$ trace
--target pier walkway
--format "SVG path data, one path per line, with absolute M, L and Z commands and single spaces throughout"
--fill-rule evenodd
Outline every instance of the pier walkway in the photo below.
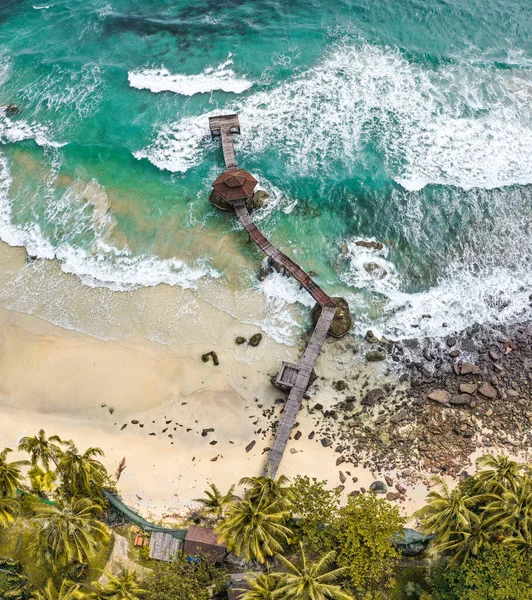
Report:
M 246 205 L 247 195 L 242 191 L 242 198 L 231 201 L 236 215 L 252 239 L 258 246 L 281 271 L 294 277 L 307 291 L 321 307 L 320 315 L 307 347 L 298 366 L 283 362 L 278 378 L 285 388 L 290 390 L 273 442 L 268 454 L 262 474 L 271 478 L 275 477 L 300 409 L 302 401 L 306 394 L 314 367 L 335 316 L 337 308 L 336 304 L 301 267 L 272 244 L 257 227 L 253 221 Z M 222 137 L 222 147 L 227 171 L 237 169 L 232 138 L 232 133 L 241 133 L 237 114 L 210 118 L 210 126 L 212 137 Z M 286 372 L 286 380 L 282 374 Z

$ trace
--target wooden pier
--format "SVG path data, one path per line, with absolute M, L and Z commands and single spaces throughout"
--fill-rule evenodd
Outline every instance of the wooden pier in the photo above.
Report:
M 240 134 L 240 128 L 238 116 L 239 115 L 234 114 L 218 117 L 211 117 L 209 120 L 209 124 L 212 138 L 221 137 L 222 147 L 226 169 L 228 170 L 237 168 L 237 166 L 232 137 L 232 133 Z
M 252 239 L 259 247 L 281 271 L 294 277 L 307 291 L 321 307 L 321 312 L 309 343 L 298 365 L 283 363 L 279 372 L 278 381 L 289 393 L 273 442 L 268 454 L 262 474 L 273 479 L 276 475 L 303 400 L 306 396 L 315 363 L 319 355 L 337 311 L 337 305 L 302 268 L 269 241 L 254 223 L 246 205 L 247 195 L 242 191 L 242 198 L 230 201 L 238 218 Z M 229 115 L 221 117 L 214 117 L 209 120 L 212 137 L 222 137 L 222 147 L 227 170 L 237 169 L 231 133 L 241 133 L 237 115 Z

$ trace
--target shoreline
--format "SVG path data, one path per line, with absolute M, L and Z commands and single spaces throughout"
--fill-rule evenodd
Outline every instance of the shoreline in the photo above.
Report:
M 148 518 L 182 517 L 197 506 L 193 502 L 212 481 L 223 490 L 243 477 L 260 473 L 286 397 L 269 383 L 281 361 L 297 361 L 308 334 L 296 336 L 293 347 L 284 346 L 266 335 L 258 348 L 234 344 L 237 336 L 251 337 L 258 329 L 205 302 L 193 291 L 162 286 L 117 294 L 95 314 L 107 316 L 103 328 L 86 307 L 113 294 L 106 290 L 85 288 L 73 297 L 77 316 L 86 314 L 90 330 L 107 330 L 109 340 L 60 327 L 45 320 L 47 295 L 41 296 L 38 316 L 0 306 L 0 443 L 14 448 L 21 436 L 35 433 L 42 427 L 47 433 L 75 439 L 80 447 L 101 446 L 106 453 L 104 464 L 112 474 L 125 456 L 127 467 L 117 486 L 126 503 Z M 448 385 L 451 398 L 463 377 L 452 373 L 454 363 L 482 359 L 482 367 L 491 365 L 487 347 L 479 354 L 474 341 L 498 330 L 485 326 L 455 336 L 462 356 L 453 358 L 444 340 L 414 339 L 376 344 L 351 334 L 340 340 L 327 340 L 316 366 L 318 379 L 310 389 L 311 400 L 305 401 L 278 473 L 292 477 L 298 474 L 328 480 L 331 487 L 343 486 L 342 496 L 368 488 L 374 480 L 391 479 L 388 491 L 408 516 L 423 504 L 430 474 L 458 475 L 480 451 L 506 450 L 509 454 L 521 455 L 522 447 L 495 442 L 482 448 L 447 427 L 428 437 L 443 440 L 443 449 L 427 440 L 427 419 L 447 419 L 472 409 L 425 400 L 432 387 Z M 0 277 L 5 281 L 24 271 L 27 278 L 25 250 L 0 244 L 3 268 Z M 39 267 L 52 276 L 60 276 L 53 287 L 64 284 L 64 296 L 82 287 L 75 277 L 62 273 L 53 260 Z M 424 453 L 439 456 L 459 448 L 462 456 L 456 466 L 425 460 Z M 500 361 L 528 359 L 531 345 L 528 341 Z M 154 322 L 167 332 L 167 340 L 147 339 L 146 331 Z M 387 360 L 367 363 L 365 353 L 381 347 Z M 200 355 L 213 350 L 220 356 L 220 366 L 201 362 Z M 491 424 L 477 414 L 485 403 L 481 398 L 475 411 L 475 425 L 480 431 Z M 260 319 L 267 315 L 268 306 L 255 303 L 248 308 Z M 523 393 L 528 406 L 532 391 L 527 386 Z M 249 291 L 245 299 L 255 301 L 257 294 Z M 492 384 L 504 391 L 504 381 Z M 255 440 L 255 445 L 248 453 L 245 448 Z

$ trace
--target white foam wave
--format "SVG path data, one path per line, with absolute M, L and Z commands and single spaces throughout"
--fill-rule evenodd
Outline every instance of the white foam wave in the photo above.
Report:
M 45 125 L 34 123 L 30 123 L 21 119 L 12 119 L 0 110 L 0 143 L 4 144 L 9 143 L 14 143 L 26 140 L 34 140 L 38 145 L 44 147 L 59 148 L 67 144 L 53 141 L 49 139 L 49 128 Z
M 393 263 L 387 260 L 388 250 L 384 245 L 382 250 L 375 250 L 355 245 L 355 240 L 348 240 L 346 244 L 347 250 L 346 258 L 349 263 L 349 270 L 340 276 L 343 282 L 358 288 L 385 294 L 390 292 L 394 292 L 400 285 L 400 279 Z M 372 268 L 373 264 L 377 267 Z
M 532 315 L 529 297 L 532 286 L 532 278 L 528 269 L 521 269 L 511 272 L 503 267 L 475 274 L 469 268 L 454 272 L 428 291 L 412 294 L 403 293 L 397 290 L 389 294 L 389 300 L 379 324 L 387 335 L 395 338 L 426 336 L 432 337 L 443 335 L 451 330 L 459 331 L 474 323 L 506 323 L 529 319 Z
M 451 328 L 457 330 L 462 329 L 473 323 L 503 323 L 532 318 L 532 306 L 530 295 L 532 288 L 532 272 L 529 266 L 532 259 L 532 244 L 529 232 L 532 225 L 530 206 L 532 199 L 532 186 L 500 190 L 464 192 L 458 198 L 456 192 L 438 197 L 438 206 L 430 213 L 422 193 L 396 191 L 388 200 L 390 213 L 395 215 L 398 222 L 404 221 L 402 247 L 424 248 L 427 256 L 420 250 L 407 254 L 421 263 L 397 268 L 385 247 L 381 252 L 355 246 L 352 240 L 347 241 L 346 270 L 340 275 L 343 282 L 357 290 L 352 299 L 353 305 L 359 301 L 360 291 L 373 292 L 366 311 L 376 316 L 376 323 L 388 337 L 436 336 L 444 334 Z M 453 242 L 442 241 L 437 232 L 440 224 L 445 231 L 447 215 L 456 213 L 459 209 L 466 223 Z M 430 288 L 419 292 L 407 291 L 412 285 L 411 270 L 418 281 L 427 277 L 426 259 L 440 275 Z M 381 280 L 371 278 L 364 267 L 370 261 L 376 263 L 387 271 L 388 275 Z
M 271 337 L 276 341 L 288 345 L 293 345 L 297 333 L 301 328 L 301 307 L 312 307 L 314 302 L 309 294 L 304 290 L 300 289 L 296 281 L 274 271 L 259 283 L 259 289 L 264 295 L 266 299 L 266 316 L 258 325 Z
M 29 255 L 44 259 L 57 259 L 63 271 L 77 275 L 84 284 L 93 287 L 106 287 L 114 291 L 130 290 L 139 287 L 155 286 L 162 283 L 179 286 L 183 288 L 194 288 L 200 279 L 207 277 L 217 278 L 221 275 L 212 268 L 200 262 L 192 266 L 177 258 L 165 259 L 147 255 L 133 256 L 127 248 L 119 249 L 109 244 L 106 238 L 109 231 L 109 219 L 100 212 L 103 206 L 102 191 L 94 180 L 91 184 L 92 196 L 88 195 L 88 186 L 79 186 L 77 181 L 54 205 L 53 212 L 47 215 L 60 225 L 64 217 L 70 223 L 74 217 L 82 228 L 86 222 L 84 216 L 88 211 L 87 206 L 92 205 L 88 222 L 93 229 L 95 240 L 92 252 L 65 242 L 54 245 L 47 238 L 37 223 L 18 225 L 12 222 L 12 204 L 8 193 L 13 183 L 7 158 L 0 154 L 0 238 L 11 246 L 20 246 L 25 247 Z M 78 209 L 73 208 L 73 203 L 78 200 Z M 73 194 L 77 189 L 78 195 Z
M 234 71 L 227 66 L 233 62 L 229 57 L 227 61 L 215 68 L 210 67 L 205 69 L 202 73 L 194 75 L 172 74 L 165 68 L 155 69 L 147 69 L 129 72 L 128 79 L 131 87 L 139 89 L 147 89 L 155 93 L 170 91 L 180 95 L 191 96 L 197 94 L 206 93 L 218 90 L 239 94 L 251 88 L 253 84 L 245 79 L 237 77 Z
M 260 91 L 232 104 L 230 109 L 239 112 L 242 129 L 238 152 L 257 154 L 272 151 L 282 155 L 288 168 L 303 174 L 321 173 L 325 177 L 339 164 L 350 174 L 364 170 L 364 145 L 369 143 L 381 150 L 390 175 L 408 189 L 419 189 L 428 183 L 453 185 L 468 189 L 473 187 L 492 188 L 518 183 L 532 182 L 532 69 L 500 70 L 468 64 L 448 66 L 433 70 L 423 65 L 408 62 L 397 50 L 366 45 L 343 44 L 331 51 L 325 59 L 313 68 L 268 90 Z M 158 166 L 173 171 L 185 170 L 203 159 L 205 130 L 189 127 L 194 118 L 185 118 L 165 127 L 144 155 Z M 198 118 L 197 123 L 206 123 L 211 113 Z M 173 138 L 188 140 L 186 144 L 173 142 Z M 162 153 L 165 157 L 164 163 L 157 159 Z M 186 159 L 193 154 L 194 162 Z
M 185 172 L 203 161 L 203 145 L 209 143 L 206 134 L 208 130 L 208 115 L 203 115 L 199 117 L 191 117 L 182 119 L 178 124 L 172 123 L 163 126 L 159 132 L 155 141 L 146 148 L 132 153 L 137 160 L 146 159 L 160 169 L 175 172 Z
M 95 113 L 99 106 L 102 94 L 103 85 L 100 68 L 97 64 L 91 63 L 82 66 L 79 70 L 66 68 L 55 64 L 50 73 L 43 75 L 21 89 L 21 95 L 28 104 L 32 106 L 35 115 L 47 110 L 62 112 L 61 124 L 65 124 L 74 119 L 85 118 Z

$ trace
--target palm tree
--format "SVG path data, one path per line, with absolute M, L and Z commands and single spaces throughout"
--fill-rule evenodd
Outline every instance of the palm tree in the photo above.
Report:
M 20 487 L 23 480 L 23 476 L 21 472 L 21 467 L 29 464 L 28 461 L 21 461 L 7 462 L 7 455 L 13 451 L 9 448 L 5 448 L 1 453 L 0 451 L 0 497 L 4 498 L 6 497 L 13 498 L 16 496 L 17 490 Z
M 33 541 L 30 545 L 30 550 L 34 552 L 40 564 L 50 564 L 55 567 L 64 566 L 74 561 L 81 563 L 86 562 L 95 554 L 101 543 L 108 541 L 109 535 L 108 528 L 94 517 L 95 513 L 101 511 L 100 507 L 87 498 L 81 499 L 71 499 L 62 506 L 55 506 L 39 505 L 35 507 L 36 514 L 32 519 L 39 524 Z
M 281 576 L 281 583 L 274 597 L 289 600 L 353 600 L 352 596 L 342 591 L 341 587 L 333 584 L 344 573 L 345 567 L 330 569 L 336 556 L 334 551 L 329 552 L 316 562 L 309 562 L 306 558 L 302 543 L 300 542 L 301 564 L 299 568 L 279 553 L 277 557 L 288 571 Z
M 276 574 L 261 574 L 255 577 L 249 577 L 245 579 L 248 585 L 248 590 L 241 589 L 246 592 L 242 597 L 242 600 L 277 600 L 278 596 L 274 593 L 279 589 L 280 577 Z
M 4 528 L 15 521 L 13 516 L 16 512 L 18 508 L 18 504 L 16 500 L 12 498 L 0 498 L 0 528 Z
M 464 564 L 469 558 L 477 556 L 492 540 L 493 534 L 488 528 L 485 522 L 480 521 L 479 523 L 475 524 L 472 531 L 453 532 L 448 540 L 437 545 L 436 549 L 441 552 L 452 552 L 452 557 L 450 563 Z
M 39 600 L 75 600 L 87 598 L 87 595 L 80 591 L 81 586 L 70 581 L 63 581 L 59 590 L 56 589 L 51 578 L 49 579 L 44 589 L 39 591 L 34 591 L 31 596 L 32 599 Z
M 146 591 L 140 587 L 137 581 L 135 572 L 125 568 L 120 576 L 116 576 L 106 571 L 105 574 L 109 582 L 105 585 L 97 582 L 94 586 L 94 592 L 90 594 L 90 598 L 96 600 L 139 600 L 141 596 L 146 595 Z
M 528 532 L 522 533 L 518 533 L 516 535 L 505 537 L 502 541 L 503 545 L 513 548 L 515 552 L 519 555 L 524 554 L 528 557 L 532 555 L 532 533 Z
M 522 480 L 522 476 L 521 472 L 523 465 L 515 461 L 510 460 L 508 456 L 504 455 L 493 455 L 489 454 L 481 457 L 476 460 L 477 469 L 481 469 L 476 476 L 479 483 L 479 490 L 489 492 L 500 492 L 506 489 L 514 489 L 519 485 Z
M 57 477 L 55 472 L 49 470 L 45 472 L 40 466 L 34 465 L 28 472 L 28 477 L 29 475 L 32 490 L 37 494 L 44 497 L 53 490 L 55 481 Z
M 201 503 L 205 506 L 205 512 L 215 515 L 217 519 L 222 517 L 226 506 L 235 499 L 234 490 L 235 486 L 233 484 L 227 493 L 223 496 L 215 484 L 211 483 L 209 487 L 212 489 L 204 491 L 206 498 L 199 498 L 194 500 Z
M 265 476 L 249 477 L 245 477 L 240 480 L 239 485 L 251 486 L 246 493 L 246 498 L 252 501 L 257 501 L 261 499 L 267 499 L 271 501 L 280 501 L 287 509 L 291 506 L 293 499 L 293 492 L 291 487 L 289 487 L 290 480 L 286 476 L 282 475 L 276 480 L 270 478 Z
M 255 559 L 264 564 L 267 557 L 283 550 L 283 543 L 290 544 L 291 530 L 285 525 L 290 516 L 280 501 L 271 501 L 266 498 L 257 502 L 246 499 L 231 503 L 228 508 L 224 521 L 216 528 L 216 532 L 222 541 L 226 542 L 228 551 L 233 551 L 239 556 L 244 556 L 247 561 Z
M 90 496 L 94 494 L 95 488 L 99 493 L 107 478 L 107 471 L 101 462 L 95 458 L 104 454 L 102 449 L 95 447 L 89 448 L 81 454 L 74 443 L 70 442 L 66 451 L 62 454 L 58 467 L 61 473 L 63 486 L 67 494 L 73 496 Z
M 471 531 L 473 526 L 479 523 L 480 519 L 472 510 L 480 500 L 480 496 L 470 496 L 463 494 L 457 487 L 451 491 L 445 481 L 438 476 L 435 480 L 439 485 L 441 491 L 434 490 L 429 493 L 426 500 L 426 504 L 412 515 L 416 518 L 420 519 L 423 531 L 434 534 L 437 543 L 444 543 L 450 539 L 451 535 L 466 531 Z
M 63 445 L 67 443 L 58 436 L 54 435 L 47 438 L 44 430 L 42 428 L 35 437 L 24 437 L 19 441 L 18 451 L 24 451 L 30 454 L 31 464 L 36 467 L 40 462 L 45 471 L 49 471 L 51 461 L 57 468 L 59 459 L 63 452 L 59 444 Z
M 509 531 L 510 535 L 521 534 L 525 537 L 532 528 L 532 479 L 528 476 L 521 478 L 521 482 L 514 487 L 506 490 L 498 495 L 493 495 L 493 499 L 486 507 L 485 511 L 487 515 L 486 525 L 497 527 L 504 531 Z

